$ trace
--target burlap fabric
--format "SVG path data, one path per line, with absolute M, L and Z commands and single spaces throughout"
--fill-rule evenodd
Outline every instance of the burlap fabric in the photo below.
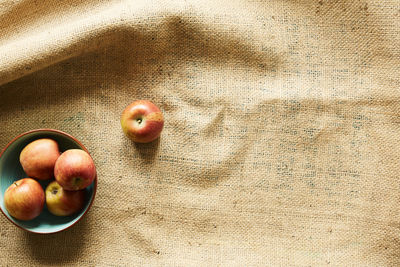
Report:
M 400 2 L 396 0 L 375 1 L 359 0 L 186 1 L 18 0 L 3 0 L 0 4 L 0 146 L 4 147 L 16 135 L 35 128 L 53 128 L 65 131 L 79 138 L 93 155 L 98 169 L 98 192 L 91 210 L 83 220 L 65 232 L 45 236 L 28 233 L 15 227 L 4 216 L 0 217 L 0 266 L 45 266 L 49 265 L 102 266 L 400 266 L 400 187 L 399 172 L 400 138 L 400 33 Z M 167 120 L 159 141 L 144 145 L 135 145 L 122 134 L 119 119 L 124 106 L 137 99 L 148 99 L 160 106 Z

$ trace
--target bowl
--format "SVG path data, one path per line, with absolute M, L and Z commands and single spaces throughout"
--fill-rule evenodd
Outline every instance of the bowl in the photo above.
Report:
M 91 185 L 86 188 L 85 200 L 85 204 L 81 211 L 69 216 L 62 217 L 51 214 L 48 210 L 45 203 L 44 208 L 40 215 L 32 220 L 28 221 L 24 221 L 18 220 L 12 217 L 5 208 L 4 203 L 4 194 L 7 188 L 15 181 L 28 177 L 25 173 L 19 161 L 19 157 L 20 153 L 25 146 L 36 139 L 45 138 L 49 138 L 55 140 L 59 146 L 60 152 L 70 149 L 81 149 L 89 153 L 82 143 L 69 134 L 58 130 L 50 129 L 36 129 L 21 134 L 9 142 L 0 154 L 0 207 L 3 214 L 15 225 L 27 231 L 40 234 L 49 234 L 59 232 L 69 228 L 78 222 L 89 210 L 94 200 L 97 186 L 97 175 Z M 44 189 L 52 180 L 38 181 Z

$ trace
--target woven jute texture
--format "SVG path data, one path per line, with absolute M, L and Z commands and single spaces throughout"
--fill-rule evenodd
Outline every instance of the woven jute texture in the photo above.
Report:
M 98 191 L 92 208 L 78 224 L 63 232 L 50 235 L 31 234 L 14 226 L 4 216 L 0 216 L 0 266 L 359 266 L 400 266 L 400 0 L 353 0 L 187 1 L 17 0 L 3 0 L 0 4 L 0 147 L 4 147 L 15 136 L 31 129 L 52 128 L 68 132 L 82 141 L 94 158 L 98 174 Z M 138 146 L 127 139 L 120 128 L 120 114 L 127 105 L 137 99 L 149 99 L 159 106 L 165 117 L 165 127 L 159 140 Z

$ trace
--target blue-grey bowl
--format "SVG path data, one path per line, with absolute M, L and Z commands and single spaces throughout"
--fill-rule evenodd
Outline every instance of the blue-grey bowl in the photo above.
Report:
M 8 143 L 2 151 L 0 155 L 0 208 L 3 213 L 12 223 L 21 228 L 30 232 L 42 234 L 48 234 L 62 231 L 76 224 L 89 210 L 94 200 L 97 187 L 97 176 L 89 187 L 85 188 L 86 192 L 85 205 L 81 211 L 72 215 L 63 217 L 55 216 L 48 211 L 46 205 L 40 215 L 34 219 L 29 221 L 22 221 L 14 218 L 6 211 L 4 204 L 4 194 L 7 188 L 15 181 L 28 177 L 25 173 L 19 161 L 19 157 L 20 153 L 25 146 L 36 139 L 45 138 L 50 138 L 56 141 L 59 145 L 60 152 L 70 149 L 82 149 L 89 153 L 82 143 L 72 136 L 62 131 L 51 129 L 36 129 L 21 134 Z M 44 189 L 53 180 L 38 181 Z

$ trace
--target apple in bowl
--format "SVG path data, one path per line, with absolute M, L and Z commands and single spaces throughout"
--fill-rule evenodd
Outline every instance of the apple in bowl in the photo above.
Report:
M 139 143 L 147 143 L 157 139 L 160 135 L 164 125 L 164 118 L 162 113 L 158 107 L 150 101 L 146 100 L 137 100 L 130 104 L 123 110 L 120 121 L 123 132 L 133 141 Z
M 83 208 L 85 201 L 85 190 L 80 190 L 72 191 L 64 190 L 61 186 L 57 181 L 53 181 L 47 186 L 45 191 L 47 208 L 52 215 L 61 216 L 68 216 L 73 214 L 79 211 Z
M 96 170 L 94 162 L 90 155 L 86 151 L 79 149 L 69 149 L 62 153 L 57 160 L 55 164 L 54 171 L 55 180 L 61 185 L 63 189 L 68 190 L 81 190 L 89 186 L 94 180 L 96 176 Z
M 40 180 L 47 180 L 53 178 L 54 174 L 54 167 L 56 161 L 60 155 L 59 147 L 57 142 L 51 139 L 47 138 L 41 138 L 30 143 L 24 147 L 20 154 L 19 159 L 22 167 L 28 177 L 34 178 Z
M 33 219 L 40 215 L 43 209 L 45 201 L 45 196 L 44 191 L 41 185 L 35 180 L 31 178 L 24 178 L 17 181 L 13 182 L 6 190 L 4 194 L 4 204 L 6 209 L 10 215 L 16 219 L 24 221 L 28 221 Z

